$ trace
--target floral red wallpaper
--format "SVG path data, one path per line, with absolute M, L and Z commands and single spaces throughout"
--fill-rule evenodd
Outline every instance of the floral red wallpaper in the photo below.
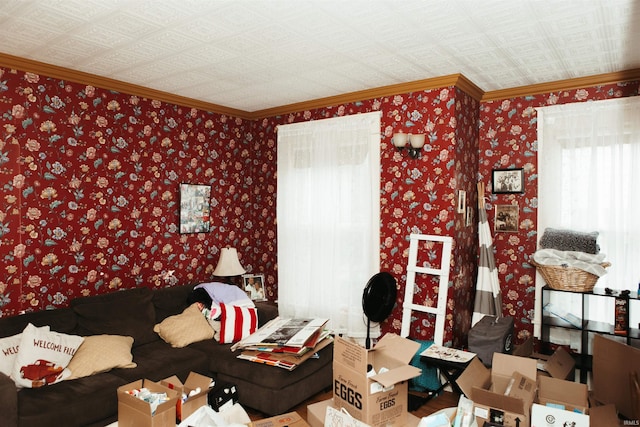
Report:
M 2 179 L 2 197 L 0 201 L 1 247 L 0 305 L 3 317 L 27 310 L 39 310 L 66 306 L 71 298 L 140 286 L 156 287 L 211 279 L 211 273 L 217 262 L 219 249 L 225 246 L 243 247 L 242 256 L 252 247 L 250 216 L 254 209 L 251 188 L 252 165 L 247 145 L 246 124 L 243 120 L 63 81 L 27 72 L 0 68 L 0 98 L 2 113 L 0 172 Z M 203 234 L 178 234 L 179 183 L 212 185 L 212 233 Z M 254 261 L 244 256 L 244 268 L 251 269 Z
M 476 180 L 481 179 L 488 187 L 487 211 L 492 226 L 494 204 L 518 204 L 520 212 L 518 233 L 495 233 L 496 258 L 505 302 L 504 313 L 514 316 L 519 341 L 531 333 L 533 313 L 533 272 L 527 261 L 536 248 L 536 138 L 535 107 L 548 104 L 638 95 L 638 81 L 494 101 L 479 102 L 454 86 L 378 98 L 251 121 L 147 99 L 34 74 L 0 67 L 0 109 L 1 113 L 0 178 L 2 182 L 0 205 L 0 315 L 9 316 L 25 311 L 67 306 L 70 298 L 140 286 L 157 287 L 211 280 L 220 247 L 236 246 L 244 267 L 250 272 L 265 273 L 267 297 L 277 299 L 277 245 L 275 220 L 276 180 L 276 125 L 380 110 L 382 114 L 381 143 L 381 270 L 391 271 L 399 282 L 398 305 L 382 330 L 399 333 L 409 233 L 441 234 L 454 236 L 445 342 L 463 346 L 472 310 L 477 258 L 477 212 L 473 212 L 470 225 L 456 210 L 458 190 L 466 190 L 468 207 L 477 207 Z M 180 234 L 178 229 L 179 183 L 211 184 L 211 233 Z M 524 167 L 526 182 L 524 195 L 495 195 L 490 192 L 492 168 Z M 414 161 L 396 151 L 391 144 L 392 133 L 398 130 L 427 133 L 428 138 L 420 159 Z M 431 319 L 418 315 L 412 322 L 412 337 L 429 339 L 434 331 Z M 437 297 L 433 283 L 417 282 L 416 298 L 432 302 Z M 426 263 L 438 252 L 428 247 Z

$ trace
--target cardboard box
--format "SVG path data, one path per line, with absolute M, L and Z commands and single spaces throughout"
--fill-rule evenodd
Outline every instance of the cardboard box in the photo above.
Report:
M 533 338 L 529 337 L 525 342 L 514 349 L 513 355 L 532 358 L 537 360 L 538 375 L 547 375 L 556 378 L 572 381 L 575 379 L 575 359 L 562 347 L 558 347 L 551 356 L 533 352 Z
M 477 418 L 511 427 L 528 427 L 530 423 L 530 412 L 531 406 L 535 399 L 537 387 L 536 379 L 536 361 L 529 358 L 494 352 L 491 371 L 487 368 L 476 358 L 472 360 L 457 380 L 457 384 L 468 398 L 474 401 L 474 411 Z
M 199 408 L 208 404 L 207 397 L 212 380 L 211 378 L 194 372 L 190 372 L 184 385 L 177 376 L 172 376 L 161 381 L 162 386 L 178 391 L 180 397 L 176 405 L 176 420 L 180 422 L 185 419 L 193 413 Z M 184 400 L 182 398 L 183 394 L 189 395 L 193 391 L 198 389 L 199 387 L 200 391 Z
M 592 406 L 590 409 L 590 425 L 593 427 L 619 427 L 620 423 L 615 406 L 611 404 L 606 404 L 608 405 Z
M 634 390 L 632 378 L 640 372 L 640 350 L 611 338 L 596 334 L 593 340 L 593 355 L 592 390 L 594 399 L 603 404 L 613 404 L 619 412 L 627 418 L 633 420 L 640 419 L 640 402 Z
M 307 405 L 307 421 L 310 427 L 324 427 L 325 415 L 327 406 L 331 406 L 335 407 L 334 402 L 332 398 L 326 400 Z M 407 417 L 407 421 L 405 425 L 408 427 L 415 427 L 419 424 L 421 419 L 414 415 L 408 412 Z
M 118 427 L 175 427 L 176 423 L 176 404 L 179 399 L 179 392 L 168 388 L 158 383 L 145 379 L 143 379 L 118 387 L 117 391 L 118 403 Z M 139 389 L 146 388 L 153 392 L 166 393 L 169 398 L 166 402 L 159 404 L 154 414 L 152 413 L 151 404 L 132 395 L 128 392 Z
M 544 405 L 553 406 L 561 409 L 588 414 L 589 404 L 589 394 L 587 385 L 570 381 L 544 376 L 538 377 L 538 392 L 537 403 Z
M 554 353 L 547 359 L 543 362 L 542 366 L 539 366 L 539 370 L 554 378 L 572 381 L 575 379 L 575 361 L 571 355 L 562 347 L 558 347 Z
M 355 418 L 374 427 L 383 426 L 401 426 L 406 424 L 408 411 L 408 380 L 419 375 L 422 371 L 409 363 L 420 347 L 420 343 L 392 334 L 385 334 L 373 349 L 368 350 L 356 343 L 346 340 L 341 337 L 336 337 L 334 345 L 333 375 L 334 383 L 333 399 L 337 408 L 344 408 Z M 368 365 L 374 368 L 376 375 L 368 376 Z M 386 368 L 387 372 L 382 372 L 381 368 Z
M 588 415 L 578 413 L 533 403 L 531 411 L 531 427 L 553 427 L 560 426 L 583 427 L 590 427 L 590 420 Z
M 249 425 L 251 427 L 309 427 L 309 424 L 296 412 L 290 412 L 285 414 L 272 417 L 251 422 Z

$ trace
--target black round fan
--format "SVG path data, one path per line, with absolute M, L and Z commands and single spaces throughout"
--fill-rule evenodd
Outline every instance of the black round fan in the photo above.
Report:
M 364 289 L 362 300 L 362 305 L 364 313 L 368 320 L 367 327 L 366 348 L 370 349 L 370 326 L 371 322 L 382 322 L 390 315 L 395 303 L 397 291 L 395 278 L 389 272 L 380 272 L 371 277 Z

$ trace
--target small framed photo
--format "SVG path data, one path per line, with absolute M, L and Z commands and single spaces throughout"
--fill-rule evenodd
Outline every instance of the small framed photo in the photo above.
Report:
M 265 296 L 264 283 L 264 274 L 246 274 L 241 277 L 243 277 L 243 284 L 244 290 L 251 299 L 255 301 L 262 301 L 266 300 Z
M 497 232 L 518 232 L 519 213 L 519 209 L 518 205 L 496 205 L 495 207 L 494 230 Z
M 181 183 L 180 186 L 180 220 L 179 229 L 181 234 L 194 233 L 210 232 L 210 204 L 211 186 L 207 185 L 198 185 Z
M 503 193 L 524 193 L 524 171 L 523 167 L 518 169 L 494 169 L 492 172 L 492 191 L 494 194 Z

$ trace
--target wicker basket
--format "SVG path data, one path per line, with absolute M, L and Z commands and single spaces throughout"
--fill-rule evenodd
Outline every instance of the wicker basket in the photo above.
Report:
M 581 269 L 566 266 L 542 265 L 538 264 L 534 261 L 530 260 L 531 264 L 536 267 L 538 271 L 542 276 L 549 287 L 556 290 L 563 290 L 577 292 L 591 292 L 600 276 L 598 276 Z M 600 264 L 604 269 L 611 265 L 608 261 Z

